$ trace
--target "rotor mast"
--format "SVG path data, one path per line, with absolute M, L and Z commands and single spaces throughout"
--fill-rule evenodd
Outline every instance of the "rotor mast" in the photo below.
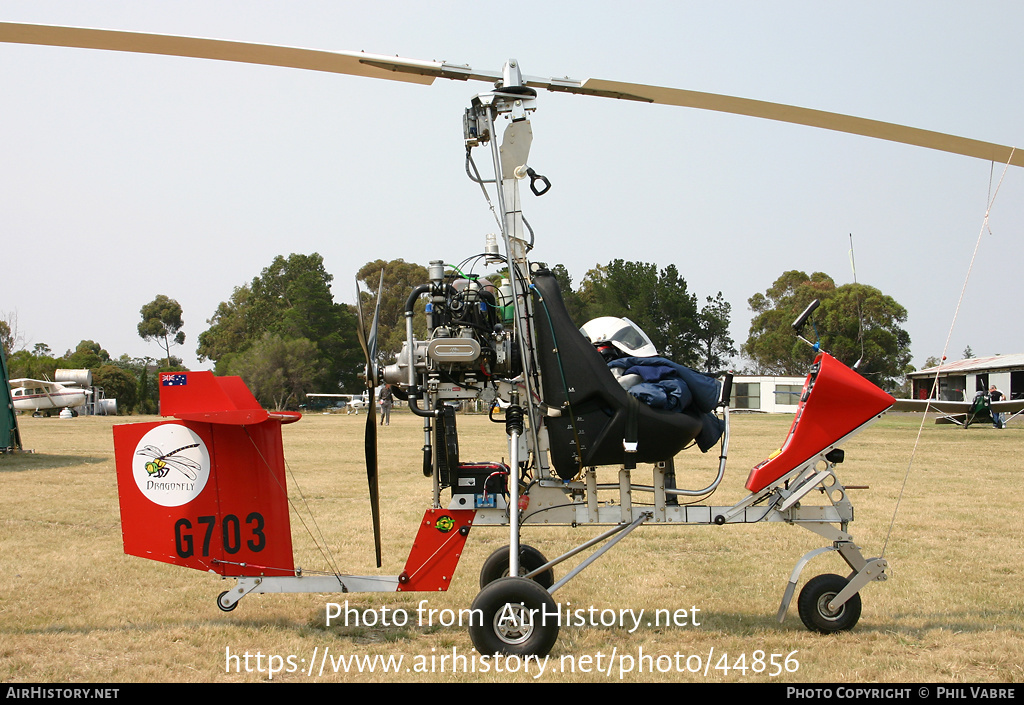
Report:
M 494 91 L 474 96 L 467 112 L 467 128 L 475 121 L 478 135 L 474 138 L 467 134 L 467 148 L 483 142 L 490 142 L 499 212 L 499 223 L 508 260 L 510 280 L 516 312 L 515 325 L 524 367 L 525 390 L 529 398 L 534 398 L 532 387 L 537 370 L 528 341 L 534 339 L 530 330 L 530 306 L 525 285 L 530 279 L 528 252 L 532 245 L 526 238 L 527 226 L 523 217 L 520 181 L 527 177 L 538 178 L 528 164 L 533 135 L 528 115 L 537 109 L 536 90 L 527 86 L 516 59 L 509 59 L 503 67 L 501 80 Z M 498 117 L 505 117 L 510 121 L 503 133 L 501 145 L 497 144 L 495 124 Z M 531 428 L 536 426 L 531 404 L 526 405 L 531 408 Z
M 536 90 L 527 86 L 516 59 L 509 59 L 503 67 L 501 80 L 493 91 L 474 96 L 465 117 L 466 150 L 485 142 L 490 143 L 498 206 L 500 215 L 498 219 L 506 254 L 515 312 L 516 339 L 523 363 L 523 381 L 529 426 L 525 430 L 519 422 L 509 424 L 510 475 L 509 479 L 510 559 L 510 576 L 519 574 L 518 510 L 521 452 L 520 435 L 526 432 L 542 477 L 547 477 L 547 458 L 541 447 L 541 439 L 544 435 L 538 407 L 532 402 L 538 398 L 533 388 L 539 373 L 530 342 L 535 339 L 531 327 L 531 301 L 525 286 L 530 280 L 528 254 L 531 244 L 526 237 L 526 225 L 523 217 L 519 181 L 530 175 L 532 185 L 539 178 L 527 164 L 533 137 L 528 115 L 537 109 Z M 510 121 L 503 133 L 501 145 L 497 144 L 495 124 L 498 117 L 505 117 Z M 513 406 L 518 404 L 513 393 Z

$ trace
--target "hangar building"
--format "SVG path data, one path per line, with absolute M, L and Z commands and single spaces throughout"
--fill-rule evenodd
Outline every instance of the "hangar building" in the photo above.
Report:
M 938 374 L 938 393 L 931 397 L 943 401 L 970 401 L 978 391 L 987 391 L 992 383 L 1010 399 L 1024 398 L 1024 353 L 965 359 L 907 374 L 913 385 L 912 395 L 914 399 L 927 399 Z

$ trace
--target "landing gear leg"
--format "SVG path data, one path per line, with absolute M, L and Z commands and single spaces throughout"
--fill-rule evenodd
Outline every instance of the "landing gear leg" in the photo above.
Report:
M 808 582 L 801 592 L 798 601 L 798 608 L 801 619 L 807 628 L 813 631 L 828 633 L 852 629 L 858 621 L 861 613 L 861 600 L 859 591 L 871 582 L 887 580 L 887 561 L 880 557 L 865 559 L 860 550 L 852 541 L 850 535 L 826 524 L 817 524 L 810 522 L 803 526 L 833 540 L 833 545 L 808 552 L 798 561 L 791 575 L 777 615 L 778 622 L 783 623 L 802 570 L 816 556 L 831 552 L 838 552 L 853 572 L 846 578 L 832 574 L 819 575 Z

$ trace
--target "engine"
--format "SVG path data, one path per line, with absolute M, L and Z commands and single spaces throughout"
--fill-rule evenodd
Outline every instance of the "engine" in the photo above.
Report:
M 439 400 L 481 398 L 492 401 L 495 378 L 510 378 L 519 374 L 518 350 L 514 340 L 514 310 L 511 287 L 505 282 L 498 287 L 485 278 L 461 274 L 456 269 L 446 274 L 443 261 L 431 261 L 429 269 L 430 283 L 415 288 L 407 299 L 405 312 L 407 339 L 395 362 L 383 369 L 383 380 L 404 388 L 417 387 Z M 416 301 L 423 295 L 428 295 L 425 311 L 427 334 L 426 340 L 414 340 L 411 331 Z
M 460 458 L 455 411 L 462 403 L 477 399 L 493 406 L 502 388 L 509 391 L 511 380 L 521 374 L 520 356 L 515 337 L 513 289 L 505 280 L 499 287 L 483 277 L 462 274 L 457 267 L 447 271 L 443 261 L 432 261 L 428 270 L 430 282 L 413 289 L 405 305 L 406 340 L 395 362 L 382 370 L 383 381 L 397 386 L 396 396 L 408 399 L 411 411 L 424 418 L 423 475 L 436 477 L 436 492 L 445 487 L 452 487 L 453 503 L 459 506 L 495 506 L 495 497 L 507 493 L 508 467 L 501 465 L 463 462 Z M 415 339 L 413 332 L 416 303 L 422 295 L 428 298 L 424 311 L 427 333 L 426 340 Z

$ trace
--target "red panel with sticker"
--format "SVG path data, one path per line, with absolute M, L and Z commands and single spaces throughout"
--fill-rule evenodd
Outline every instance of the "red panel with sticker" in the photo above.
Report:
M 882 413 L 895 403 L 893 397 L 826 353 L 820 353 L 805 383 L 798 408 L 787 439 L 781 449 L 751 470 L 746 485 L 749 491 L 758 492 Z
M 428 509 L 425 513 L 399 582 L 398 591 L 444 591 L 448 589 L 459 561 L 476 512 L 471 510 Z

